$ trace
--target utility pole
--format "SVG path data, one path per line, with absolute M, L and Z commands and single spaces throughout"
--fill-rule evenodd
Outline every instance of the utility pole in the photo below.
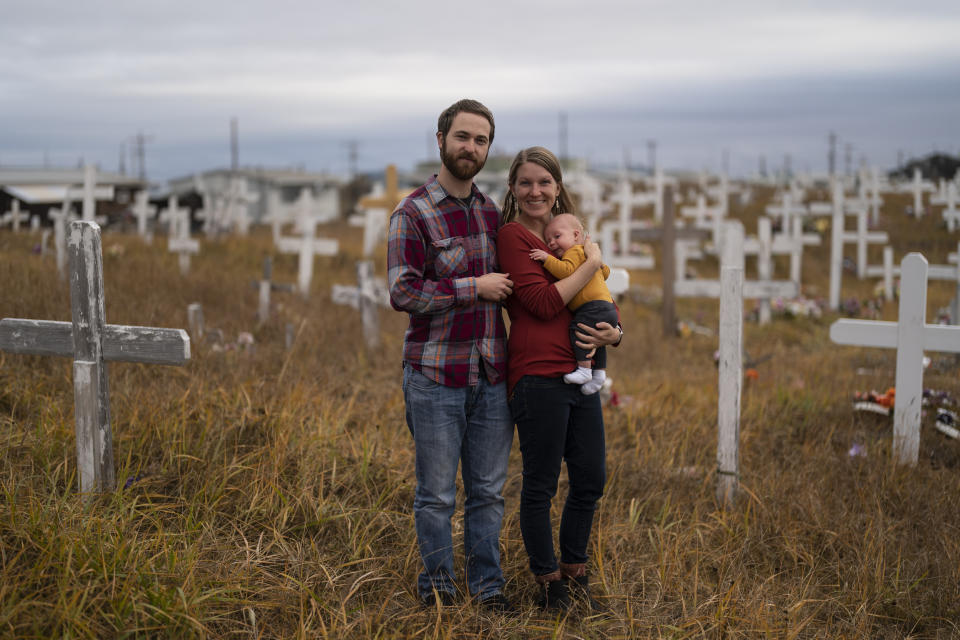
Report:
M 836 152 L 837 136 L 832 130 L 828 136 L 829 149 L 828 152 L 828 173 L 831 178 L 835 177 L 836 169 Z
M 655 174 L 657 167 L 657 160 L 656 156 L 657 146 L 657 141 L 653 139 L 647 139 L 648 164 L 648 168 L 651 176 Z
M 230 137 L 231 159 L 231 172 L 235 173 L 239 168 L 238 129 L 238 121 L 236 117 L 232 117 L 230 121 Z
M 358 168 L 358 149 L 359 143 L 356 139 L 345 141 L 343 144 L 347 147 L 348 159 L 348 179 L 352 181 L 357 174 Z
M 559 160 L 562 162 L 567 159 L 568 149 L 567 145 L 568 143 L 568 137 L 567 116 L 566 112 L 561 111 L 559 114 Z
M 136 160 L 138 178 L 142 181 L 146 181 L 145 148 L 146 144 L 153 141 L 153 136 L 145 135 L 142 131 L 131 138 L 133 145 L 132 155 Z

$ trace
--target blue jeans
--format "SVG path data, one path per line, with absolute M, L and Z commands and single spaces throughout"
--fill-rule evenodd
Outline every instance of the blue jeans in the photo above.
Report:
M 464 548 L 467 585 L 470 593 L 482 600 L 501 592 L 504 582 L 500 562 L 499 537 L 504 510 L 504 502 L 501 492 L 506 478 L 508 459 L 513 437 L 513 427 L 508 408 L 505 382 L 491 386 L 483 376 L 476 386 L 461 388 L 445 387 L 424 376 L 409 365 L 404 365 L 403 390 L 406 407 L 406 419 L 416 447 L 416 486 L 414 504 L 415 529 L 424 568 L 418 579 L 418 594 L 424 598 L 434 590 L 456 592 L 451 520 L 455 508 L 457 464 L 462 462 L 462 476 L 465 494 L 464 515 Z
M 551 502 L 557 491 L 562 461 L 566 461 L 569 489 L 562 513 L 559 531 L 560 561 L 566 564 L 578 564 L 587 562 L 587 550 L 596 504 L 602 495 L 605 482 L 605 444 L 603 420 L 599 394 L 583 395 L 577 385 L 566 384 L 563 379 L 527 375 L 521 378 L 515 386 L 510 402 L 511 412 L 516 423 L 523 463 L 520 515 L 521 532 L 532 572 L 537 576 L 551 574 L 559 568 L 555 555 L 550 514 Z

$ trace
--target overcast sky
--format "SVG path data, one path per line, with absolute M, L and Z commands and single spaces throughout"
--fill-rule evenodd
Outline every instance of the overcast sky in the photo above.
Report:
M 658 161 L 665 167 L 718 170 L 725 152 L 733 173 L 752 172 L 763 155 L 772 170 L 790 154 L 794 170 L 825 170 L 829 130 L 839 135 L 839 168 L 848 144 L 854 157 L 889 168 L 899 152 L 917 156 L 937 150 L 960 153 L 960 4 L 957 0 L 776 2 L 735 0 L 724 2 L 576 0 L 488 0 L 476 3 L 396 2 L 384 8 L 362 0 L 336 3 L 149 0 L 121 1 L 4 0 L 0 7 L 0 165 L 73 165 L 82 157 L 116 170 L 124 144 L 128 171 L 131 138 L 140 131 L 149 136 L 145 159 L 149 176 L 157 180 L 230 164 L 229 121 L 239 119 L 241 165 L 302 166 L 341 173 L 348 169 L 348 141 L 356 141 L 360 169 L 377 169 L 392 161 L 404 168 L 435 154 L 430 140 L 439 111 L 460 97 L 475 97 L 491 107 L 498 121 L 494 149 L 508 154 L 533 143 L 559 150 L 559 112 L 567 113 L 569 152 L 597 164 L 646 163 L 648 140 L 657 140 Z

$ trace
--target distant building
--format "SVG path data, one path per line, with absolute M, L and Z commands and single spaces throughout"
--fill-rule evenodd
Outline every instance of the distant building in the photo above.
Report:
M 0 211 L 8 210 L 16 198 L 20 203 L 20 209 L 45 221 L 49 208 L 60 208 L 68 201 L 79 215 L 82 207 L 85 168 L 8 167 L 0 166 Z M 132 203 L 134 194 L 145 187 L 145 183 L 137 178 L 98 170 L 96 176 L 95 198 L 96 202 L 96 214 L 112 218 L 120 216 Z
M 166 190 L 153 193 L 150 199 L 163 207 L 169 195 L 176 195 L 180 205 L 195 211 L 203 206 L 200 192 L 201 188 L 211 194 L 225 194 L 230 192 L 233 179 L 242 177 L 246 182 L 246 191 L 254 197 L 249 210 L 253 222 L 261 222 L 267 214 L 270 192 L 276 191 L 282 204 L 295 203 L 303 188 L 310 189 L 314 197 L 329 189 L 344 189 L 344 183 L 341 178 L 325 173 L 311 172 L 295 169 L 241 168 L 234 170 L 223 168 L 204 171 L 168 180 Z M 341 212 L 342 217 L 347 212 Z

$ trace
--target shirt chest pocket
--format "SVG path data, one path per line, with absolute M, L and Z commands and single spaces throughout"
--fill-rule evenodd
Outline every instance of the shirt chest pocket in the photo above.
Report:
M 470 246 L 471 238 L 467 236 L 456 236 L 431 241 L 435 255 L 433 260 L 436 273 L 441 277 L 449 277 L 466 273 L 469 267 L 468 250 Z

